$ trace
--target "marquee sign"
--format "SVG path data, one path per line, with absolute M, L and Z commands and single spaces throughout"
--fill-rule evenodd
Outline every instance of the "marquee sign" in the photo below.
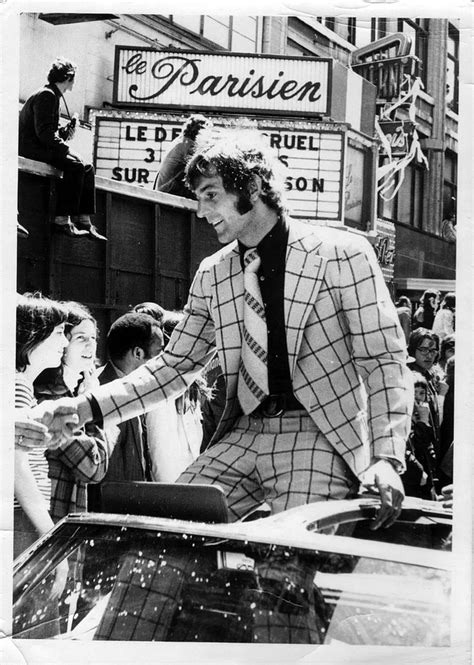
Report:
M 261 120 L 257 126 L 268 145 L 285 167 L 286 197 L 292 216 L 316 220 L 343 221 L 343 178 L 345 154 L 346 126 L 341 123 L 305 123 Z M 97 175 L 152 189 L 162 160 L 174 139 L 180 134 L 185 117 L 176 115 L 138 114 L 116 111 L 91 111 L 95 121 L 95 166 Z M 221 117 L 212 118 L 215 127 L 225 124 Z
M 352 65 L 353 70 L 371 83 L 375 85 L 377 89 L 377 102 L 387 102 L 400 97 L 406 85 L 406 81 L 414 79 L 417 75 L 418 67 L 418 59 L 414 56 L 405 56 L 371 61 Z
M 412 45 L 411 38 L 403 33 L 393 33 L 356 50 L 352 54 L 352 69 L 377 87 L 377 102 L 382 103 L 389 102 L 400 97 L 405 89 L 407 82 L 412 82 L 419 74 L 420 61 L 418 57 L 412 55 Z
M 141 107 L 163 107 L 170 109 L 253 111 L 259 113 L 330 116 L 332 61 L 328 59 L 305 57 L 254 55 L 191 51 L 158 51 L 152 48 L 116 46 L 113 100 L 115 105 Z
M 410 121 L 405 121 L 401 120 L 395 121 L 389 121 L 379 120 L 379 126 L 386 139 L 386 143 L 382 143 L 381 148 L 382 154 L 389 154 L 393 157 L 394 156 L 406 155 L 409 151 L 415 127 L 415 123 Z

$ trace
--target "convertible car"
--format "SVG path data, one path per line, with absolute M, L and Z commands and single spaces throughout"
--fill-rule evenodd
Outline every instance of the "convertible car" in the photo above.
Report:
M 163 486 L 139 482 L 132 493 L 112 485 L 103 505 L 105 512 L 68 515 L 15 562 L 13 598 L 13 637 L 61 640 L 97 640 L 328 644 L 438 647 L 450 645 L 451 531 L 452 511 L 434 502 L 406 498 L 401 518 L 390 528 L 371 530 L 371 524 L 380 503 L 376 496 L 308 504 L 274 516 L 254 516 L 251 520 L 228 524 L 225 500 L 217 487 Z

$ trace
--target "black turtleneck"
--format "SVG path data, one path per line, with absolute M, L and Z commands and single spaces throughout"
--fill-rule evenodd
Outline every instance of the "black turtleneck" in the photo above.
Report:
M 265 311 L 268 335 L 268 372 L 269 390 L 271 394 L 292 392 L 292 386 L 289 367 L 285 325 L 284 304 L 284 290 L 286 255 L 288 236 L 288 225 L 284 219 L 279 218 L 278 222 L 260 242 L 257 247 L 261 262 L 258 274 L 261 293 Z M 239 241 L 239 248 L 242 267 L 244 254 L 248 248 Z

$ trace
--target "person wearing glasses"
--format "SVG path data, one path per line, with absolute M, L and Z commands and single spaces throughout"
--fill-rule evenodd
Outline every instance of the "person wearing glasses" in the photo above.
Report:
M 50 164 L 63 172 L 63 177 L 57 181 L 56 188 L 57 194 L 55 216 L 53 221 L 55 230 L 72 238 L 87 237 L 98 240 L 106 240 L 92 223 L 90 216 L 95 213 L 95 182 L 93 166 L 84 162 L 81 156 L 72 150 L 68 143 L 75 133 L 77 118 L 73 117 L 65 127 L 59 126 L 61 100 L 68 115 L 70 115 L 63 95 L 74 88 L 76 64 L 59 56 L 52 64 L 47 77 L 48 83 L 35 92 L 27 99 L 20 112 L 19 119 L 19 154 L 24 157 Z

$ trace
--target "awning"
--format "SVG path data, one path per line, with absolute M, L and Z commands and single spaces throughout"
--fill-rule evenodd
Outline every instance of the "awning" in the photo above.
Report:
M 394 284 L 398 290 L 413 291 L 424 291 L 428 289 L 436 289 L 442 292 L 455 292 L 456 286 L 456 281 L 452 280 L 419 278 L 394 278 Z

